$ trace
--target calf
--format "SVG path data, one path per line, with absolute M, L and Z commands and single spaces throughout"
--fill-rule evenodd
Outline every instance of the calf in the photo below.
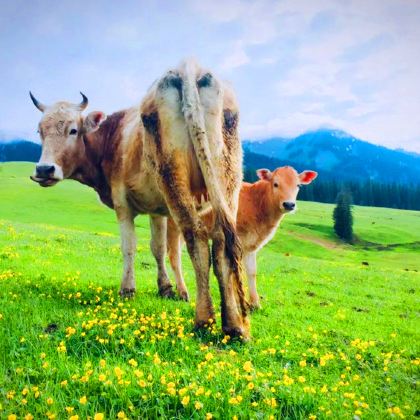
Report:
M 141 105 L 117 112 L 107 117 L 98 110 L 82 116 L 88 104 L 87 98 L 82 93 L 83 101 L 77 105 L 62 101 L 47 107 L 30 94 L 33 104 L 44 114 L 38 126 L 42 144 L 42 154 L 31 179 L 44 187 L 50 187 L 64 179 L 74 179 L 95 189 L 103 203 L 115 210 L 120 227 L 124 266 L 120 292 L 121 296 L 130 296 L 135 292 L 134 262 L 136 247 L 134 219 L 138 214 L 149 214 L 151 223 L 151 248 L 157 262 L 159 294 L 168 298 L 174 294 L 165 267 L 166 245 L 166 216 L 171 215 L 177 222 L 185 237 L 196 273 L 197 284 L 196 327 L 202 327 L 215 317 L 208 286 L 210 259 L 208 244 L 209 236 L 213 239 L 213 263 L 222 296 L 222 320 L 224 332 L 233 336 L 247 336 L 248 330 L 245 300 L 239 275 L 240 249 L 235 230 L 236 216 L 242 173 L 242 152 L 237 132 L 238 110 L 232 90 L 193 62 L 186 62 L 180 67 L 167 73 L 152 86 Z M 194 197 L 206 196 L 215 213 L 214 227 L 210 233 L 198 218 Z
M 256 256 L 258 251 L 272 239 L 284 215 L 296 210 L 296 200 L 300 186 L 311 183 L 316 177 L 317 173 L 313 171 L 304 171 L 299 174 L 292 167 L 287 166 L 276 169 L 273 173 L 267 169 L 261 169 L 256 172 L 260 180 L 252 184 L 243 182 L 240 193 L 237 217 L 237 230 L 243 250 L 243 260 L 248 280 L 250 300 L 250 306 L 255 309 L 260 307 L 260 301 L 256 287 Z M 188 292 L 182 275 L 181 258 L 181 236 L 177 227 L 171 219 L 169 219 L 167 236 L 168 252 L 170 263 L 175 275 L 178 290 L 187 298 Z M 207 226 L 212 226 L 214 218 L 211 211 L 201 216 Z

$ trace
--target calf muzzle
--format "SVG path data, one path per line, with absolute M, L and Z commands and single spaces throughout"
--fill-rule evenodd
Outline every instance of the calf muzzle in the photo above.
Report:
M 294 210 L 296 204 L 294 203 L 296 202 L 283 202 L 283 206 L 285 210 L 290 211 Z

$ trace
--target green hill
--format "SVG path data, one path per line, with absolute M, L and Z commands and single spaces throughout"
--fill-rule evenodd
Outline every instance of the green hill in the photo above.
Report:
M 139 241 L 136 262 L 138 293 L 132 301 L 121 301 L 117 295 L 122 267 L 117 226 L 113 212 L 100 204 L 93 191 L 73 181 L 66 181 L 50 189 L 42 189 L 28 179 L 34 165 L 25 163 L 0 164 L 0 378 L 0 418 L 10 415 L 65 418 L 77 414 L 81 419 L 102 412 L 107 419 L 119 416 L 140 417 L 204 418 L 208 412 L 216 418 L 266 418 L 270 415 L 286 418 L 354 418 L 385 418 L 391 415 L 413 417 L 420 401 L 415 386 L 418 375 L 419 359 L 418 285 L 420 216 L 420 212 L 363 207 L 354 207 L 355 230 L 358 240 L 354 246 L 345 245 L 335 238 L 332 227 L 332 205 L 299 201 L 297 213 L 286 217 L 275 237 L 258 255 L 258 289 L 263 298 L 263 309 L 251 315 L 253 341 L 247 344 L 233 343 L 223 337 L 218 326 L 203 335 L 191 332 L 195 304 L 160 299 L 157 295 L 155 267 L 148 245 L 150 237 L 147 216 L 136 219 Z M 183 258 L 186 280 L 192 297 L 195 293 L 194 277 L 185 249 Z M 216 308 L 219 300 L 216 283 L 213 278 L 211 284 Z

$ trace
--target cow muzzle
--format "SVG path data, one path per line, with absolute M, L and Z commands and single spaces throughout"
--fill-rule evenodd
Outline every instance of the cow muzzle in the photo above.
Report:
M 39 163 L 36 167 L 34 174 L 30 178 L 32 181 L 37 182 L 40 186 L 45 187 L 53 186 L 58 182 L 63 179 L 63 176 L 61 167 L 55 164 L 43 163 Z
M 282 205 L 285 212 L 292 212 L 296 210 L 296 203 L 292 201 L 284 201 Z

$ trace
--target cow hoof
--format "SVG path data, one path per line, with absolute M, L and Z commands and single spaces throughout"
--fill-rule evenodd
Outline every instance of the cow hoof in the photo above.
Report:
M 224 334 L 229 336 L 233 339 L 239 339 L 244 342 L 245 342 L 249 340 L 249 335 L 247 331 L 244 328 L 240 327 L 223 327 L 223 330 Z
M 135 294 L 135 288 L 124 288 L 119 291 L 119 293 L 120 297 L 125 298 L 133 298 Z
M 259 311 L 257 310 L 261 309 L 261 306 L 259 302 L 257 303 L 252 303 L 252 302 L 248 304 L 248 307 L 249 311 L 253 312 L 255 311 Z
M 164 298 L 170 299 L 174 299 L 176 298 L 176 294 L 174 292 L 172 288 L 172 285 L 168 285 L 166 286 L 165 286 L 160 289 L 159 290 L 159 295 Z
M 189 295 L 187 291 L 180 291 L 179 294 L 180 300 L 187 302 L 189 301 Z
M 194 326 L 194 330 L 204 330 L 206 329 L 215 322 L 215 320 L 211 318 L 205 321 L 203 320 L 196 320 Z

